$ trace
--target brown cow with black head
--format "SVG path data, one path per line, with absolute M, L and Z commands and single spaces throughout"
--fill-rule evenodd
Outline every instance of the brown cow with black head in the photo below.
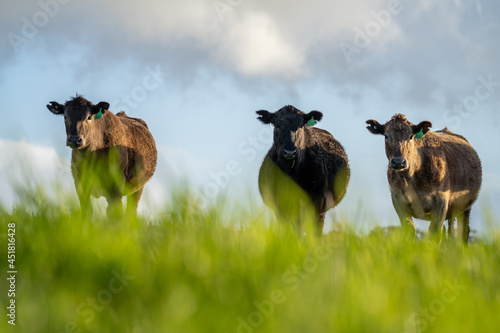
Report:
M 482 178 L 481 162 L 476 152 L 465 138 L 452 132 L 446 128 L 435 132 L 428 130 L 433 125 L 428 121 L 422 121 L 417 126 L 408 121 L 404 115 L 396 114 L 388 122 L 383 125 L 372 119 L 367 121 L 367 128 L 371 133 L 385 135 L 385 149 L 389 164 L 387 175 L 394 207 L 400 219 L 402 227 L 414 236 L 416 231 L 412 217 L 431 221 L 429 233 L 435 240 L 440 241 L 444 232 L 444 221 L 448 218 L 448 236 L 453 235 L 453 220 L 458 217 L 458 231 L 464 243 L 468 244 L 470 211 L 472 205 L 476 200 L 480 189 Z
M 120 112 L 116 115 L 109 111 L 109 103 L 101 102 L 95 105 L 78 94 L 63 105 L 52 101 L 47 107 L 51 112 L 57 115 L 64 115 L 66 130 L 66 143 L 72 150 L 72 173 L 84 218 L 92 215 L 92 207 L 89 196 L 99 197 L 104 196 L 108 202 L 107 215 L 119 216 L 122 210 L 122 197 L 127 195 L 127 213 L 136 216 L 138 204 L 142 194 L 144 185 L 152 176 L 156 168 L 157 152 L 154 140 L 145 122 L 137 118 L 128 117 L 124 112 Z

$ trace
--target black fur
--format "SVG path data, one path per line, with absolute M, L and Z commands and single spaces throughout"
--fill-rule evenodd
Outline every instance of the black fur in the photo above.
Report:
M 288 105 L 273 113 L 265 111 L 258 111 L 259 119 L 264 122 L 271 119 L 275 126 L 274 133 L 274 142 L 261 167 L 259 175 L 259 188 L 265 203 L 275 210 L 279 218 L 288 219 L 296 219 L 294 205 L 299 206 L 301 200 L 309 201 L 312 205 L 318 221 L 318 227 L 322 230 L 326 211 L 336 206 L 342 199 L 346 191 L 350 175 L 349 165 L 347 156 L 341 144 L 327 131 L 309 126 L 304 125 L 312 116 L 317 121 L 322 120 L 322 112 L 314 111 L 306 114 L 292 106 Z M 296 159 L 287 159 L 282 156 L 284 148 L 289 151 L 297 149 Z M 285 191 L 292 191 L 293 184 L 298 185 L 299 198 L 291 196 Z M 277 198 L 284 195 L 289 195 L 290 199 Z

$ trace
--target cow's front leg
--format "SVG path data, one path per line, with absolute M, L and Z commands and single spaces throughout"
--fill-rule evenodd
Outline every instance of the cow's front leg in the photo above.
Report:
M 434 209 L 431 213 L 431 221 L 429 229 L 429 235 L 432 240 L 440 244 L 442 240 L 442 235 L 444 226 L 444 222 L 446 218 L 447 212 L 448 202 L 446 199 L 438 197 L 436 200 Z
M 399 217 L 402 230 L 405 236 L 413 239 L 416 238 L 416 228 L 413 221 L 411 216 L 407 215 L 402 216 L 400 215 Z
M 398 215 L 403 233 L 406 237 L 411 238 L 416 238 L 416 228 L 412 219 L 411 215 L 404 205 L 400 205 L 398 201 L 393 198 L 393 204 L 396 211 Z
M 93 209 L 91 201 L 91 198 L 89 194 L 82 193 L 78 193 L 79 201 L 80 202 L 81 214 L 82 219 L 85 220 L 92 218 L 93 213 Z
M 85 220 L 92 218 L 93 212 L 93 208 L 91 202 L 90 188 L 85 182 L 77 181 L 75 178 L 75 186 L 79 201 L 80 204 L 81 216 L 82 219 Z
M 123 215 L 123 212 L 122 197 L 120 196 L 111 196 L 106 198 L 108 203 L 108 206 L 106 212 L 108 219 L 121 217 L 119 216 Z

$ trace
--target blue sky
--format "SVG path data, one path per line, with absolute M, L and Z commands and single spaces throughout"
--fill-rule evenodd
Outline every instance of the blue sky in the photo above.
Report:
M 0 127 L 0 185 L 6 189 L 0 197 L 6 206 L 17 200 L 11 189 L 12 179 L 21 178 L 21 167 L 30 168 L 31 182 L 41 183 L 59 179 L 72 191 L 69 167 L 70 150 L 66 147 L 63 121 L 44 108 L 47 102 L 54 100 L 62 103 L 77 92 L 93 102 L 108 101 L 113 112 L 124 110 L 130 115 L 142 118 L 149 124 L 160 152 L 157 173 L 148 185 L 140 208 L 143 214 L 163 214 L 163 203 L 178 179 L 185 177 L 206 197 L 227 191 L 237 197 L 250 195 L 260 200 L 257 189 L 258 169 L 270 145 L 269 134 L 272 129 L 257 122 L 255 111 L 261 109 L 276 110 L 289 103 L 304 111 L 321 110 L 325 116 L 317 126 L 331 132 L 346 148 L 353 170 L 347 196 L 332 215 L 349 218 L 355 226 L 364 227 L 366 213 L 382 225 L 398 223 L 390 198 L 386 177 L 387 162 L 382 138 L 371 135 L 365 128 L 364 120 L 372 118 L 384 123 L 395 113 L 404 113 L 414 123 L 430 119 L 435 130 L 446 127 L 465 136 L 477 150 L 483 162 L 483 184 L 480 199 L 473 209 L 472 226 L 484 230 L 484 207 L 491 206 L 499 216 L 500 185 L 499 156 L 500 47 L 498 43 L 500 4 L 494 0 L 394 1 L 282 1 L 233 0 L 141 1 L 23 0 L 1 4 L 0 16 L 0 96 L 3 103 Z M 428 222 L 421 222 L 418 226 L 426 230 Z

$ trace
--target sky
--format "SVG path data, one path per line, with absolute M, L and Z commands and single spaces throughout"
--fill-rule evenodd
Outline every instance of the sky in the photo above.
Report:
M 290 103 L 304 112 L 319 110 L 325 115 L 316 126 L 328 130 L 345 147 L 351 166 L 351 179 L 346 196 L 330 215 L 329 221 L 346 219 L 356 228 L 370 228 L 376 225 L 399 225 L 392 205 L 386 175 L 387 164 L 382 137 L 372 135 L 365 128 L 365 120 L 373 118 L 383 123 L 396 113 L 404 113 L 413 124 L 428 119 L 436 130 L 446 127 L 466 137 L 479 154 L 483 165 L 483 183 L 479 199 L 472 210 L 471 228 L 488 231 L 486 215 L 488 208 L 500 217 L 499 103 L 500 99 L 500 2 L 492 0 L 399 0 L 303 1 L 223 0 L 145 1 L 21 0 L 0 3 L 0 98 L 3 104 L 0 127 L 0 201 L 7 207 L 16 202 L 15 183 L 50 184 L 57 180 L 75 197 L 70 170 L 70 149 L 66 146 L 63 120 L 49 112 L 45 106 L 49 101 L 64 102 L 78 92 L 94 103 L 108 101 L 112 112 L 124 111 L 147 122 L 158 146 L 159 158 L 156 174 L 146 186 L 139 210 L 144 215 L 152 216 L 165 214 L 165 202 L 181 180 L 188 180 L 202 200 L 209 201 L 221 193 L 240 200 L 251 198 L 261 204 L 257 183 L 258 170 L 271 143 L 272 128 L 257 121 L 255 111 L 263 108 L 273 112 Z M 417 222 L 420 228 L 427 229 L 428 222 Z

